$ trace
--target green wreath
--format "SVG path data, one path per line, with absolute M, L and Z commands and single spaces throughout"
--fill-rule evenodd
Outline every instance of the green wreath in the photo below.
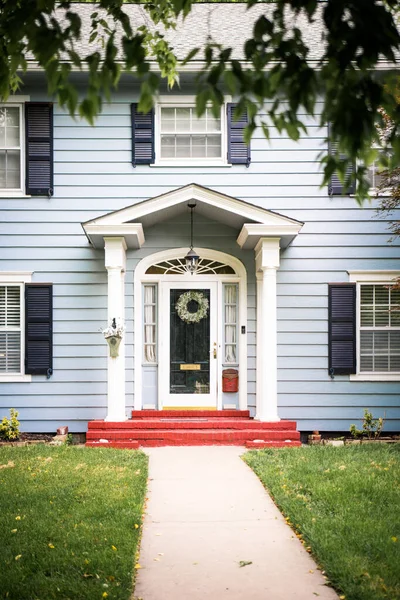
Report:
M 208 299 L 201 293 L 194 291 L 189 291 L 182 294 L 179 298 L 175 306 L 178 315 L 185 323 L 197 323 L 207 316 L 209 305 Z M 198 304 L 198 308 L 196 312 L 189 312 L 188 305 L 190 301 L 194 301 Z

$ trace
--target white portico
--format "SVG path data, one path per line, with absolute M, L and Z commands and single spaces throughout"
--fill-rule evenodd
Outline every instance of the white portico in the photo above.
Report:
M 257 285 L 256 306 L 256 419 L 263 421 L 278 421 L 277 398 L 277 314 L 276 289 L 281 250 L 288 246 L 301 229 L 302 223 L 201 186 L 193 184 L 136 204 L 83 224 L 84 231 L 93 247 L 105 249 L 105 265 L 108 275 L 108 319 L 126 320 L 125 299 L 127 292 L 125 282 L 126 256 L 146 249 L 146 231 L 157 223 L 176 218 L 186 210 L 189 202 L 196 202 L 196 214 L 230 226 L 237 232 L 236 242 L 240 248 L 234 257 L 219 250 L 218 235 L 210 248 L 198 248 L 195 241 L 194 246 L 202 261 L 202 268 L 194 275 L 185 272 L 181 265 L 185 250 L 181 239 L 176 248 L 148 254 L 137 264 L 134 275 L 134 290 L 135 408 L 166 408 L 172 406 L 186 408 L 227 408 L 229 395 L 224 395 L 221 383 L 226 367 L 233 366 L 238 372 L 237 408 L 247 409 L 247 272 L 241 260 L 241 252 L 254 251 L 255 271 Z M 117 358 L 108 357 L 108 403 L 106 421 L 122 421 L 126 419 L 125 382 L 125 340 L 123 338 Z M 172 315 L 177 299 L 189 292 L 196 298 L 203 298 L 208 312 L 197 334 L 193 326 L 182 329 L 183 324 Z M 156 373 L 157 398 L 151 407 L 144 391 L 143 368 Z M 182 356 L 180 338 L 187 340 L 181 346 L 203 347 L 203 356 Z M 143 359 L 142 347 L 147 350 Z

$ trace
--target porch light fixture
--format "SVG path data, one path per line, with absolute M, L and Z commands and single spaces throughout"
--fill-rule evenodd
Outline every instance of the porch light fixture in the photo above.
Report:
M 191 212 L 191 239 L 190 248 L 187 254 L 184 259 L 186 264 L 186 270 L 193 275 L 197 270 L 199 259 L 199 257 L 193 248 L 193 211 L 196 206 L 196 202 L 192 202 L 188 203 L 188 207 L 190 208 Z

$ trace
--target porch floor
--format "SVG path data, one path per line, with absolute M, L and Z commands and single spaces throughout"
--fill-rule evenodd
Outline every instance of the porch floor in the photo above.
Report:
M 296 421 L 260 422 L 250 418 L 249 411 L 223 410 L 219 411 L 201 410 L 188 411 L 182 410 L 144 410 L 142 411 L 132 411 L 132 418 L 123 422 L 97 421 L 89 421 L 86 439 L 86 446 L 103 447 L 130 448 L 164 446 L 195 446 L 218 445 L 235 445 L 253 448 L 294 446 L 300 446 L 300 434 L 296 429 Z

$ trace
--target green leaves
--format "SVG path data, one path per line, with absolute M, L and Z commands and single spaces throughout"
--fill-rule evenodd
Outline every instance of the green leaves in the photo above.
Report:
M 394 164 L 400 164 L 400 101 L 394 90 L 398 71 L 380 68 L 379 58 L 393 63 L 400 50 L 400 36 L 395 20 L 399 10 L 397 0 L 368 0 L 358 1 L 278 0 L 264 3 L 265 9 L 254 21 L 252 34 L 244 45 L 244 59 L 238 59 L 230 47 L 224 47 L 210 37 L 201 52 L 197 46 L 188 52 L 180 66 L 186 66 L 194 59 L 202 61 L 203 66 L 196 80 L 197 110 L 200 115 L 209 103 L 217 115 L 226 93 L 233 95 L 236 102 L 250 113 L 267 112 L 268 118 L 260 124 L 266 137 L 272 124 L 281 133 L 297 141 L 306 129 L 303 121 L 306 115 L 314 115 L 317 101 L 322 107 L 320 127 L 332 122 L 331 134 L 349 160 L 368 160 L 367 151 L 378 139 L 377 126 L 382 127 L 382 110 L 392 124 L 384 142 L 392 147 Z M 16 2 L 3 2 L 0 17 L 0 98 L 6 98 L 21 85 L 20 73 L 27 70 L 28 60 L 34 60 L 45 71 L 50 92 L 74 115 L 76 111 L 91 123 L 101 109 L 103 99 L 109 97 L 124 72 L 137 76 L 140 82 L 140 108 L 150 110 L 163 78 L 170 88 L 179 84 L 179 65 L 168 33 L 177 27 L 177 17 L 187 17 L 194 0 L 159 0 L 156 4 L 146 1 L 139 9 L 147 13 L 139 25 L 128 17 L 132 7 L 121 0 L 100 0 L 83 24 L 79 6 L 69 2 L 20 0 Z M 87 84 L 80 99 L 71 77 L 72 70 L 88 70 Z M 324 31 L 317 54 L 318 39 L 311 41 L 309 30 L 317 22 L 323 26 Z M 323 161 L 327 180 L 335 165 L 330 158 Z M 248 140 L 257 125 L 252 115 L 245 135 Z M 358 188 L 359 199 L 366 188 L 360 178 Z M 336 166 L 340 177 L 342 166 L 339 162 Z M 249 9 L 256 2 L 247 0 Z

